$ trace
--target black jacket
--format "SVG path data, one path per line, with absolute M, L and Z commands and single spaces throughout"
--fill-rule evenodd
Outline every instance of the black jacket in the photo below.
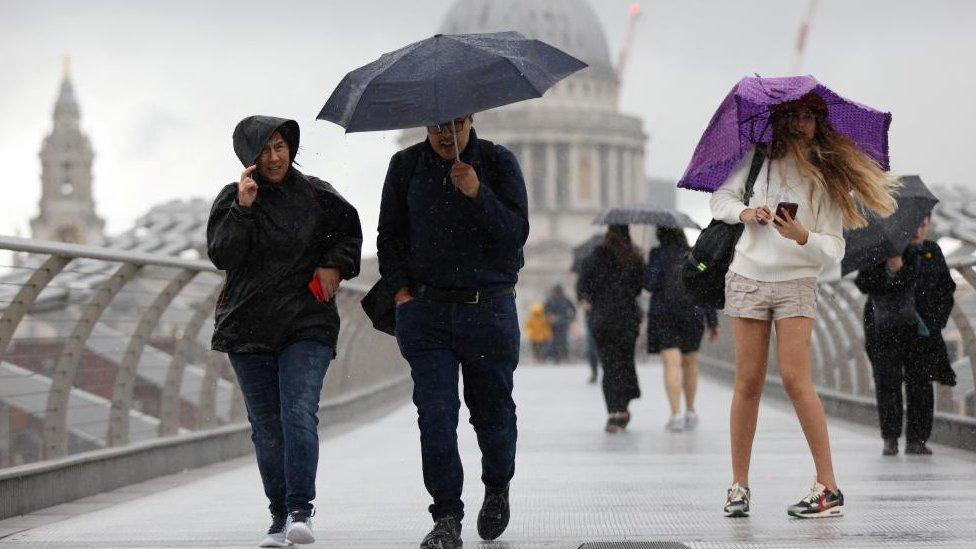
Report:
M 320 304 L 307 287 L 317 267 L 338 268 L 344 280 L 354 278 L 359 273 L 362 236 L 358 213 L 329 183 L 303 174 L 292 166 L 283 182 L 275 185 L 264 181 L 254 172 L 259 194 L 250 208 L 241 207 L 237 201 L 237 182 L 226 185 L 214 201 L 207 227 L 208 255 L 216 267 L 226 272 L 226 281 L 216 307 L 216 326 L 212 342 L 213 349 L 226 352 L 274 352 L 297 340 L 314 339 L 335 347 L 339 329 L 339 319 L 335 300 Z M 234 134 L 235 151 L 244 166 L 254 164 L 265 142 L 276 129 L 285 128 L 293 159 L 298 145 L 298 127 L 294 122 L 270 117 L 250 117 L 240 123 Z
M 478 195 L 471 200 L 455 189 L 448 176 L 453 160 L 445 160 L 435 153 L 427 140 L 397 153 L 391 159 L 383 189 L 377 240 L 379 268 L 385 284 L 393 290 L 416 283 L 438 288 L 465 290 L 481 290 L 515 285 L 522 262 L 522 250 L 529 232 L 527 197 L 524 180 L 515 156 L 504 147 L 479 138 L 472 129 L 468 145 L 461 153 L 461 160 L 473 166 L 481 184 Z
M 902 257 L 904 265 L 894 276 L 889 275 L 884 262 L 860 271 L 854 282 L 861 292 L 868 296 L 864 314 L 865 326 L 873 328 L 873 296 L 914 291 L 916 302 L 916 309 L 930 332 L 940 332 L 947 324 L 954 302 L 955 283 L 952 278 L 941 249 L 936 242 L 926 241 L 919 246 L 907 248 Z
M 652 249 L 649 253 L 644 279 L 644 289 L 651 293 L 648 314 L 651 319 L 664 316 L 678 317 L 687 324 L 699 324 L 706 323 L 711 328 L 715 328 L 719 325 L 715 308 L 697 306 L 691 300 L 683 286 L 681 276 L 683 267 L 688 260 L 689 247 L 673 244 Z
M 629 262 L 621 262 L 613 251 L 605 245 L 600 245 L 594 251 L 582 264 L 577 283 L 577 294 L 579 299 L 588 301 L 592 307 L 590 314 L 591 320 L 596 330 L 608 330 L 639 326 L 640 316 L 636 299 L 641 292 L 644 269 L 644 264 L 639 258 Z
M 954 292 L 956 287 L 940 247 L 935 242 L 926 241 L 917 247 L 911 247 L 903 253 L 903 266 L 895 275 L 890 275 L 884 262 L 860 271 L 854 282 L 861 292 L 868 296 L 864 311 L 864 326 L 866 350 L 872 362 L 907 361 L 925 370 L 930 378 L 945 384 L 955 384 L 942 334 L 954 305 Z M 875 296 L 906 293 L 912 291 L 915 295 L 915 308 L 930 334 L 926 337 L 920 336 L 916 327 L 910 327 L 896 334 L 880 333 L 874 324 Z

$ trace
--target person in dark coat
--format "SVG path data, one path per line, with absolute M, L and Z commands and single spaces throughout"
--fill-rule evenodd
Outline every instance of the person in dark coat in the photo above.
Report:
M 380 274 L 395 289 L 395 336 L 414 380 L 413 400 L 417 408 L 424 481 L 433 502 L 429 509 L 435 524 L 420 546 L 441 549 L 461 547 L 463 471 L 456 436 L 459 415 L 458 374 L 464 377 L 464 397 L 481 451 L 485 495 L 477 523 L 479 536 L 489 541 L 501 535 L 509 522 L 508 486 L 514 474 L 517 431 L 516 408 L 512 395 L 521 337 L 514 293 L 529 228 L 526 188 L 517 160 L 508 149 L 478 138 L 472 127 L 472 115 L 427 128 L 427 139 L 393 155 L 383 190 L 377 241 Z M 455 138 L 461 159 L 455 162 Z
M 938 243 L 926 239 L 931 221 L 925 219 L 903 254 L 859 272 L 855 280 L 857 287 L 868 296 L 864 311 L 864 327 L 866 351 L 872 363 L 884 456 L 898 453 L 898 440 L 904 430 L 906 441 L 905 454 L 932 454 L 926 443 L 932 431 L 934 407 L 933 381 L 955 386 L 955 378 L 942 334 L 954 305 L 955 284 Z M 903 385 L 906 398 L 907 414 L 903 412 Z
M 639 330 L 640 314 L 636 299 L 641 292 L 644 267 L 640 254 L 632 243 L 627 225 L 611 225 L 604 240 L 582 264 L 577 282 L 577 293 L 581 303 L 592 319 L 593 333 L 604 371 L 602 385 L 608 416 L 606 427 L 607 432 L 616 432 L 626 427 L 630 419 L 629 402 L 641 396 L 635 362 L 635 348 Z
M 569 328 L 577 313 L 576 308 L 566 295 L 562 285 L 557 285 L 552 288 L 549 298 L 545 301 L 545 312 L 553 330 L 553 339 L 550 346 L 551 357 L 556 363 L 566 361 L 569 355 Z
M 696 428 L 698 421 L 694 400 L 697 388 L 697 353 L 707 324 L 711 340 L 718 338 L 716 310 L 709 308 L 698 307 L 690 299 L 684 287 L 681 276 L 690 248 L 685 235 L 681 229 L 657 227 L 658 246 L 650 251 L 644 279 L 644 288 L 651 293 L 648 315 L 647 332 L 649 353 L 660 353 L 663 361 L 665 387 L 669 402 L 671 415 L 666 427 L 672 432 Z M 681 414 L 681 398 L 682 388 L 685 396 L 686 413 Z
M 326 370 L 335 353 L 340 322 L 334 298 L 341 282 L 359 274 L 362 234 L 357 211 L 326 182 L 298 171 L 293 164 L 299 145 L 299 126 L 295 121 L 266 116 L 250 116 L 239 123 L 233 133 L 234 150 L 245 168 L 238 181 L 223 187 L 213 204 L 207 228 L 208 254 L 215 267 L 226 272 L 226 280 L 216 305 L 216 325 L 211 348 L 227 353 L 243 393 L 260 472 L 273 520 L 263 546 L 314 542 L 311 526 L 319 443 L 317 432 L 319 399 Z

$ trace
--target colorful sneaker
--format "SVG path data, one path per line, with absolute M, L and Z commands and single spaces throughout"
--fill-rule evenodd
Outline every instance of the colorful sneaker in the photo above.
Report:
M 699 418 L 695 411 L 686 411 L 684 418 L 684 428 L 687 430 L 693 430 L 698 426 L 699 422 Z
M 263 541 L 259 545 L 259 547 L 272 547 L 274 548 L 289 547 L 293 544 L 285 538 L 285 526 L 287 519 L 287 514 L 280 515 L 272 514 L 272 522 Z
M 738 483 L 734 483 L 728 490 L 726 503 L 724 507 L 724 515 L 727 517 L 748 517 L 750 511 L 751 493 L 749 488 L 740 486 Z
M 788 506 L 788 515 L 798 518 L 819 518 L 843 516 L 844 498 L 840 490 L 831 491 L 816 481 L 808 494 L 796 504 Z

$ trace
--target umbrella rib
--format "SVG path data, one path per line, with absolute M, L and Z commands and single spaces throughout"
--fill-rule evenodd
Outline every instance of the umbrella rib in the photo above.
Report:
M 394 67 L 398 63 L 421 44 L 421 42 L 416 42 L 402 49 L 402 54 L 382 71 L 377 72 L 375 75 L 371 76 L 363 86 L 363 91 L 356 100 L 356 104 L 354 105 L 350 115 L 350 126 L 352 118 L 353 118 L 369 85 L 382 74 Z M 349 133 L 348 127 L 345 133 Z

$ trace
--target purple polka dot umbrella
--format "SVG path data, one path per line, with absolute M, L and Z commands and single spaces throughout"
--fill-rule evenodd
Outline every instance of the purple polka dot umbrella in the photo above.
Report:
M 892 115 L 846 99 L 809 76 L 773 78 L 748 77 L 741 80 L 726 97 L 709 123 L 698 144 L 687 169 L 678 183 L 678 187 L 708 192 L 712 192 L 721 186 L 746 152 L 757 144 L 767 144 L 772 140 L 771 109 L 777 105 L 796 100 L 812 92 L 818 95 L 827 105 L 829 122 L 833 129 L 853 140 L 859 148 L 876 161 L 882 169 L 889 170 L 888 132 Z

